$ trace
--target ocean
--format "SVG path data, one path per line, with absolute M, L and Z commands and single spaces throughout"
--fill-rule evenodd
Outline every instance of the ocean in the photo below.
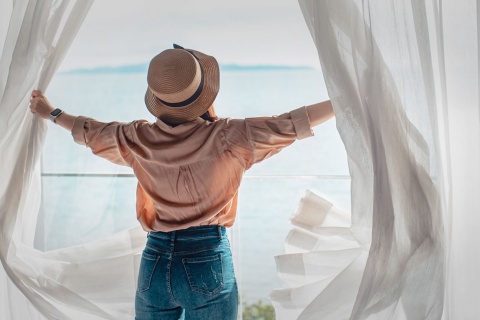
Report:
M 230 237 L 241 298 L 249 303 L 261 300 L 268 303 L 268 293 L 275 288 L 281 288 L 283 284 L 276 274 L 274 256 L 283 253 L 284 240 L 290 228 L 289 217 L 295 210 L 306 189 L 310 189 L 325 195 L 348 212 L 350 207 L 350 182 L 345 150 L 332 119 L 314 129 L 315 136 L 295 143 L 278 154 L 253 167 L 245 176 L 239 192 L 239 205 L 236 223 L 230 231 Z M 51 250 L 101 238 L 106 235 L 139 225 L 135 215 L 135 197 L 136 179 L 125 174 L 131 173 L 130 169 L 114 165 L 93 155 L 85 147 L 75 144 L 70 133 L 50 123 L 42 157 L 43 185 L 44 194 L 43 199 L 43 214 L 45 241 L 41 246 L 45 250 Z M 238 118 L 277 115 L 299 107 L 328 99 L 321 71 L 310 69 L 251 69 L 244 69 L 222 70 L 221 89 L 214 106 L 220 117 Z M 143 100 L 146 88 L 146 77 L 144 73 L 128 72 L 86 72 L 82 73 L 60 73 L 55 76 L 46 94 L 53 105 L 75 115 L 85 115 L 103 121 L 130 121 L 136 119 L 155 120 L 146 110 Z

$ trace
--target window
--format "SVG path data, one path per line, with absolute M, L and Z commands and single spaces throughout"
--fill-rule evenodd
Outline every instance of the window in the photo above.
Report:
M 296 142 L 277 155 L 253 167 L 245 176 L 239 194 L 239 206 L 236 224 L 230 231 L 230 236 L 241 300 L 245 319 L 249 319 L 249 313 L 255 308 L 261 309 L 260 300 L 264 305 L 269 305 L 268 294 L 272 289 L 284 286 L 276 273 L 274 255 L 282 254 L 284 240 L 290 228 L 288 218 L 294 211 L 300 199 L 307 188 L 323 193 L 348 210 L 350 203 L 350 183 L 345 151 L 335 127 L 335 121 L 331 120 L 315 129 L 315 137 Z M 50 123 L 43 154 L 44 215 L 38 228 L 38 238 L 43 240 L 43 249 L 51 250 L 101 238 L 106 235 L 138 225 L 135 216 L 135 194 L 136 180 L 130 169 L 116 166 L 92 155 L 88 148 L 75 144 L 69 133 Z M 223 64 L 220 56 L 221 70 L 221 89 L 215 104 L 219 116 L 237 118 L 280 114 L 298 107 L 328 99 L 321 72 L 313 67 L 264 66 L 241 67 Z M 155 121 L 144 106 L 143 99 L 146 88 L 146 71 L 145 62 L 132 68 L 105 68 L 58 73 L 46 94 L 54 105 L 76 115 L 85 115 L 104 121 L 129 121 L 140 118 Z M 111 40 L 113 46 L 118 46 L 115 41 Z M 93 6 L 92 15 L 96 14 Z
M 239 192 L 240 197 L 237 221 L 230 233 L 242 303 L 250 306 L 260 301 L 268 305 L 267 297 L 271 289 L 282 287 L 282 281 L 277 277 L 273 256 L 283 253 L 283 242 L 290 228 L 288 218 L 294 211 L 301 197 L 307 188 L 322 192 L 345 207 L 349 205 L 349 180 L 345 153 L 333 120 L 315 128 L 315 137 L 296 142 L 277 155 L 253 167 L 246 175 Z M 101 238 L 106 235 L 138 225 L 135 216 L 135 193 L 136 181 L 129 168 L 116 166 L 103 159 L 93 156 L 90 150 L 74 143 L 69 133 L 50 123 L 49 131 L 43 152 L 44 216 L 45 249 L 50 250 Z M 327 100 L 326 92 L 317 93 L 322 89 L 321 72 L 311 69 L 246 70 L 223 71 L 222 90 L 216 102 L 218 114 L 240 117 L 278 114 L 301 105 L 304 101 L 313 103 L 318 96 Z M 71 72 L 57 75 L 50 88 L 48 95 L 52 102 L 74 114 L 87 115 L 103 121 L 127 121 L 138 118 L 153 120 L 143 104 L 143 96 L 145 89 L 145 73 L 109 73 L 95 72 L 81 73 Z

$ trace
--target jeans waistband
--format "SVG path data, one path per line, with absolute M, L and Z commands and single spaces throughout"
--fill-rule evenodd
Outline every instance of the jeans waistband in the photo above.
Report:
M 198 250 L 202 248 L 210 248 L 218 246 L 222 244 L 228 244 L 226 228 L 223 226 L 198 226 L 185 229 L 172 231 L 170 232 L 149 232 L 147 238 L 147 248 L 165 252 L 176 251 L 183 251 Z
M 216 237 L 221 238 L 226 236 L 226 228 L 223 226 L 214 225 L 216 226 L 201 226 L 191 227 L 187 229 L 184 229 L 167 232 L 163 232 L 159 231 L 155 232 L 149 232 L 147 237 L 153 237 L 159 239 L 167 239 L 171 240 L 172 238 L 176 239 L 187 238 L 196 238 L 194 239 Z

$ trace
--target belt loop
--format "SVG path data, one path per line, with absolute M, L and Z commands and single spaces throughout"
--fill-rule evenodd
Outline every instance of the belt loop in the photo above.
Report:
M 217 225 L 217 228 L 219 240 L 220 241 L 222 240 L 222 236 L 221 229 L 220 225 Z

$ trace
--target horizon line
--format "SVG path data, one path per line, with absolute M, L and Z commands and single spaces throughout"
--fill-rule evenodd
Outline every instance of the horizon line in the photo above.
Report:
M 75 69 L 59 71 L 59 74 L 91 74 L 114 73 L 146 73 L 148 70 L 148 62 L 143 64 L 137 64 L 113 66 L 101 66 L 89 68 L 75 68 Z M 313 67 L 304 65 L 285 65 L 277 64 L 273 65 L 265 64 L 248 64 L 244 65 L 240 64 L 220 64 L 220 71 L 272 71 L 279 70 L 277 71 L 298 70 L 317 70 Z

